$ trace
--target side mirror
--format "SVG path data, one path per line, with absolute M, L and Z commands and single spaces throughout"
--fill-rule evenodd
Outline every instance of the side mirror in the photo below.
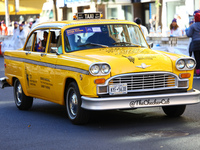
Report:
M 153 42 L 149 43 L 148 44 L 151 49 L 153 46 Z
M 51 53 L 57 53 L 55 54 L 60 55 L 58 52 L 58 48 L 56 47 L 51 47 Z

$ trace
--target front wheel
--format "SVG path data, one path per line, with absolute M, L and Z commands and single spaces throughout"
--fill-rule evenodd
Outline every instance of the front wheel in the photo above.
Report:
M 66 93 L 66 105 L 67 113 L 69 118 L 73 124 L 84 124 L 88 122 L 89 118 L 89 111 L 85 110 L 86 109 L 81 108 L 81 97 L 77 84 L 75 82 L 71 82 L 68 87 Z
M 181 116 L 184 112 L 186 107 L 186 105 L 179 105 L 175 106 L 163 106 L 162 108 L 165 114 L 170 117 L 177 117 Z
M 20 82 L 17 78 L 14 83 L 14 97 L 15 103 L 18 109 L 23 110 L 27 110 L 31 108 L 32 107 L 33 99 L 32 97 L 29 97 L 24 94 L 24 93 Z

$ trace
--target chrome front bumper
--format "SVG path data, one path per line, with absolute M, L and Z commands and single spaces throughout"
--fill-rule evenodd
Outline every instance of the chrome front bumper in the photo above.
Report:
M 103 110 L 122 109 L 141 108 L 154 107 L 167 106 L 178 105 L 182 105 L 195 104 L 200 102 L 200 91 L 193 89 L 195 90 L 183 93 L 161 94 L 152 95 L 138 96 L 129 96 L 100 98 L 94 98 L 82 96 L 82 103 L 81 107 L 85 109 L 92 110 Z
M 6 77 L 2 77 L 1 79 L 0 77 L 0 88 L 4 89 L 2 88 L 6 87 L 9 87 L 10 86 L 6 80 L 7 78 Z

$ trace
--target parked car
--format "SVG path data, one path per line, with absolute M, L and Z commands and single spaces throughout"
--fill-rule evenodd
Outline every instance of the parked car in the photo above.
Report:
M 5 77 L 0 78 L 1 88 L 8 86 L 13 86 L 14 90 L 14 98 L 16 106 L 21 110 L 27 110 L 31 108 L 33 102 L 33 98 L 38 98 L 60 104 L 66 106 L 68 117 L 75 124 L 83 124 L 88 122 L 91 110 L 136 109 L 134 108 L 162 107 L 165 114 L 171 117 L 175 117 L 183 115 L 186 105 L 200 103 L 200 92 L 192 88 L 193 80 L 193 74 L 195 66 L 195 60 L 188 56 L 152 50 L 151 45 L 148 45 L 143 35 L 139 26 L 132 22 L 123 20 L 108 20 L 100 19 L 100 13 L 82 14 L 76 15 L 77 20 L 43 23 L 36 26 L 31 31 L 23 48 L 18 50 L 5 51 L 4 57 L 5 65 Z

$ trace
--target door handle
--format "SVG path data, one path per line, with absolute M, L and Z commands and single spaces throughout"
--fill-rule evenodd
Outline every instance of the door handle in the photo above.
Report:
M 48 54 L 44 53 L 41 53 L 41 56 L 46 56 Z
M 31 53 L 32 52 L 28 51 L 25 53 L 26 55 L 31 54 Z

